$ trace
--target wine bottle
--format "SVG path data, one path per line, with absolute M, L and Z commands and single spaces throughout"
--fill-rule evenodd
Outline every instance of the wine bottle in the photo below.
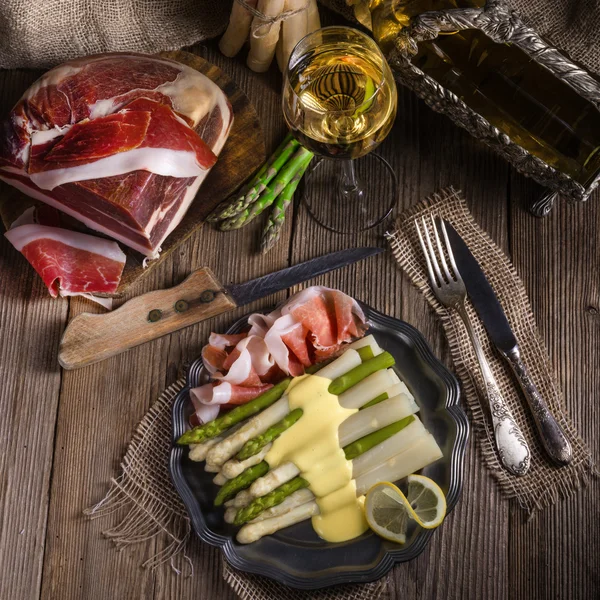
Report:
M 416 22 L 421 33 L 433 22 L 432 32 L 427 32 L 423 37 L 409 53 L 412 65 L 453 93 L 471 109 L 532 155 L 574 180 L 579 199 L 583 199 L 600 174 L 600 112 L 598 108 L 600 88 L 596 79 L 551 48 L 542 52 L 528 52 L 508 36 L 508 41 L 502 41 L 501 19 L 484 31 L 486 12 L 482 15 L 481 7 L 496 9 L 500 2 L 479 0 L 362 0 L 354 9 L 363 24 L 368 16 L 374 36 L 388 57 L 402 45 L 401 51 L 406 55 L 406 39 L 413 43 Z M 571 69 L 551 69 L 546 56 L 550 52 L 572 65 Z M 544 43 L 535 33 L 527 43 Z M 429 11 L 443 11 L 449 18 L 440 18 Z M 420 22 L 427 14 L 431 16 L 429 22 Z M 506 28 L 515 27 L 507 18 Z M 513 14 L 509 9 L 503 8 L 505 15 Z M 583 83 L 578 87 L 576 77 Z

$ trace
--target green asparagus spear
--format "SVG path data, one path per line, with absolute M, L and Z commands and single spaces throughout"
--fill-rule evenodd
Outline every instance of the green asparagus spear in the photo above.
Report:
M 210 222 L 215 222 L 233 217 L 239 214 L 256 200 L 256 199 L 287 161 L 300 144 L 291 134 L 288 134 L 280 145 L 266 162 L 262 166 L 253 178 L 242 189 L 237 195 L 218 207 L 207 219 Z
M 248 468 L 235 478 L 229 480 L 220 488 L 214 501 L 214 506 L 220 506 L 226 501 L 234 496 L 240 491 L 249 487 L 255 480 L 264 475 L 269 471 L 269 466 L 267 462 L 263 461 L 253 466 Z
M 239 406 L 220 417 L 203 425 L 194 428 L 186 432 L 177 440 L 177 444 L 184 445 L 196 443 L 200 443 L 208 439 L 215 437 L 241 421 L 254 415 L 266 408 L 270 406 L 281 397 L 289 385 L 291 378 L 286 378 L 256 398 L 245 404 Z
M 228 230 L 237 229 L 247 224 L 260 214 L 273 203 L 275 199 L 292 179 L 296 172 L 307 165 L 313 157 L 313 153 L 300 145 L 295 153 L 279 172 L 275 178 L 268 184 L 262 194 L 257 197 L 253 204 L 237 215 L 223 221 L 220 226 L 220 230 Z
M 276 424 L 270 427 L 263 433 L 250 440 L 249 439 L 235 457 L 239 460 L 245 460 L 257 454 L 262 448 L 276 439 L 286 430 L 299 420 L 303 413 L 303 409 L 295 409 L 289 413 L 286 417 Z
M 373 358 L 374 358 L 374 355 L 371 347 L 369 346 L 365 346 L 363 347 L 358 349 L 357 351 L 360 357 L 362 362 L 364 362 Z
M 300 418 L 303 413 L 302 409 L 296 409 L 288 414 L 283 420 L 267 429 L 265 432 L 246 442 L 236 456 L 237 460 L 245 460 L 257 454 L 264 446 L 273 441 Z M 366 346 L 357 350 L 363 362 L 373 358 L 373 353 L 370 346 Z M 325 366 L 324 362 L 307 368 L 306 373 L 310 374 L 316 372 Z
M 371 374 L 377 371 L 393 366 L 395 363 L 393 356 L 388 352 L 383 352 L 369 360 L 367 360 L 345 374 L 333 380 L 329 387 L 329 392 L 336 395 L 340 395 L 348 389 Z
M 263 510 L 279 504 L 296 490 L 309 485 L 302 477 L 299 476 L 283 484 L 266 495 L 255 499 L 245 507 L 239 510 L 233 522 L 237 525 L 241 525 L 257 517 Z M 403 429 L 414 420 L 414 416 L 411 415 L 377 431 L 367 435 L 344 447 L 344 452 L 347 460 L 351 460 L 364 453 Z
M 285 219 L 285 213 L 291 201 L 299 183 L 310 163 L 310 161 L 297 171 L 290 181 L 276 199 L 270 216 L 265 227 L 261 241 L 261 250 L 263 254 L 267 253 L 276 243 L 281 233 Z
M 403 419 L 380 429 L 361 438 L 344 447 L 344 452 L 347 460 L 351 460 L 364 453 L 384 441 L 404 428 L 414 420 L 414 416 L 410 415 Z
M 234 524 L 239 526 L 257 517 L 263 511 L 279 504 L 287 497 L 296 491 L 300 489 L 308 487 L 309 483 L 303 478 L 298 476 L 283 484 L 271 492 L 259 498 L 254 499 L 249 505 L 238 510 L 234 520 Z
M 363 410 L 364 409 L 375 405 L 389 398 L 388 394 L 385 392 L 363 405 L 359 410 Z

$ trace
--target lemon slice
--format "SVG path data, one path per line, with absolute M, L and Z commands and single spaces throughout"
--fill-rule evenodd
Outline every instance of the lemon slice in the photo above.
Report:
M 398 487 L 388 481 L 375 484 L 367 493 L 364 508 L 367 521 L 371 529 L 380 536 L 391 541 L 402 544 L 406 542 L 406 531 L 409 520 L 413 520 L 422 527 L 428 529 L 434 528 L 441 524 L 446 514 L 446 502 L 444 494 L 437 484 L 430 479 L 420 475 L 410 475 L 408 479 L 408 499 Z
M 411 475 L 407 477 L 408 485 L 408 501 L 415 516 L 415 519 L 421 527 L 428 529 L 434 528 L 440 525 L 443 521 L 446 514 L 446 500 L 444 494 L 438 485 L 432 480 L 427 477 L 420 475 Z
M 414 519 L 414 512 L 404 494 L 394 485 L 388 482 L 380 482 L 371 487 L 366 496 L 365 505 L 365 514 L 369 527 L 380 536 L 391 541 L 402 544 L 406 542 L 406 530 L 409 519 Z

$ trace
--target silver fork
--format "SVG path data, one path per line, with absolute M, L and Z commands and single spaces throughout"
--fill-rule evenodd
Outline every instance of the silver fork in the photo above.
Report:
M 440 219 L 439 227 L 431 216 L 429 226 L 424 216 L 420 221 L 415 219 L 415 225 L 426 260 L 432 291 L 441 304 L 456 311 L 464 323 L 475 351 L 485 385 L 485 392 L 489 404 L 494 430 L 494 435 L 500 460 L 506 469 L 514 475 L 523 475 L 528 471 L 530 463 L 530 449 L 501 394 L 483 350 L 479 339 L 473 327 L 465 307 L 466 287 L 456 266 L 444 223 Z M 438 226 L 442 234 L 443 243 L 438 233 Z M 449 257 L 449 266 L 445 254 Z

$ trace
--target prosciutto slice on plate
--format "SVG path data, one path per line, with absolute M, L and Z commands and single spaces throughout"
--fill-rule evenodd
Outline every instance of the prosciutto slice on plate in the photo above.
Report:
M 42 278 L 52 297 L 81 295 L 87 297 L 108 307 L 104 301 L 93 295 L 98 293 L 110 294 L 115 292 L 120 281 L 126 258 L 116 242 L 43 223 L 58 221 L 58 215 L 42 211 L 43 218 L 34 218 L 34 209 L 30 209 L 15 221 L 5 236 L 17 250 L 21 252 Z
M 268 315 L 254 314 L 249 317 L 250 330 L 245 334 L 230 335 L 210 334 L 209 343 L 201 350 L 204 364 L 214 380 L 190 391 L 198 422 L 205 422 L 216 418 L 221 407 L 245 403 L 263 393 L 275 382 L 289 375 L 294 376 L 302 375 L 306 367 L 336 354 L 344 344 L 363 336 L 367 328 L 364 314 L 357 302 L 341 291 L 315 285 L 294 295 L 282 306 Z
M 0 178 L 30 196 L 53 206 L 77 219 L 92 229 L 102 232 L 149 257 L 157 257 L 162 242 L 180 222 L 224 145 L 233 121 L 232 109 L 225 95 L 217 85 L 196 70 L 169 59 L 139 54 L 107 54 L 73 60 L 49 71 L 30 87 L 0 126 Z

